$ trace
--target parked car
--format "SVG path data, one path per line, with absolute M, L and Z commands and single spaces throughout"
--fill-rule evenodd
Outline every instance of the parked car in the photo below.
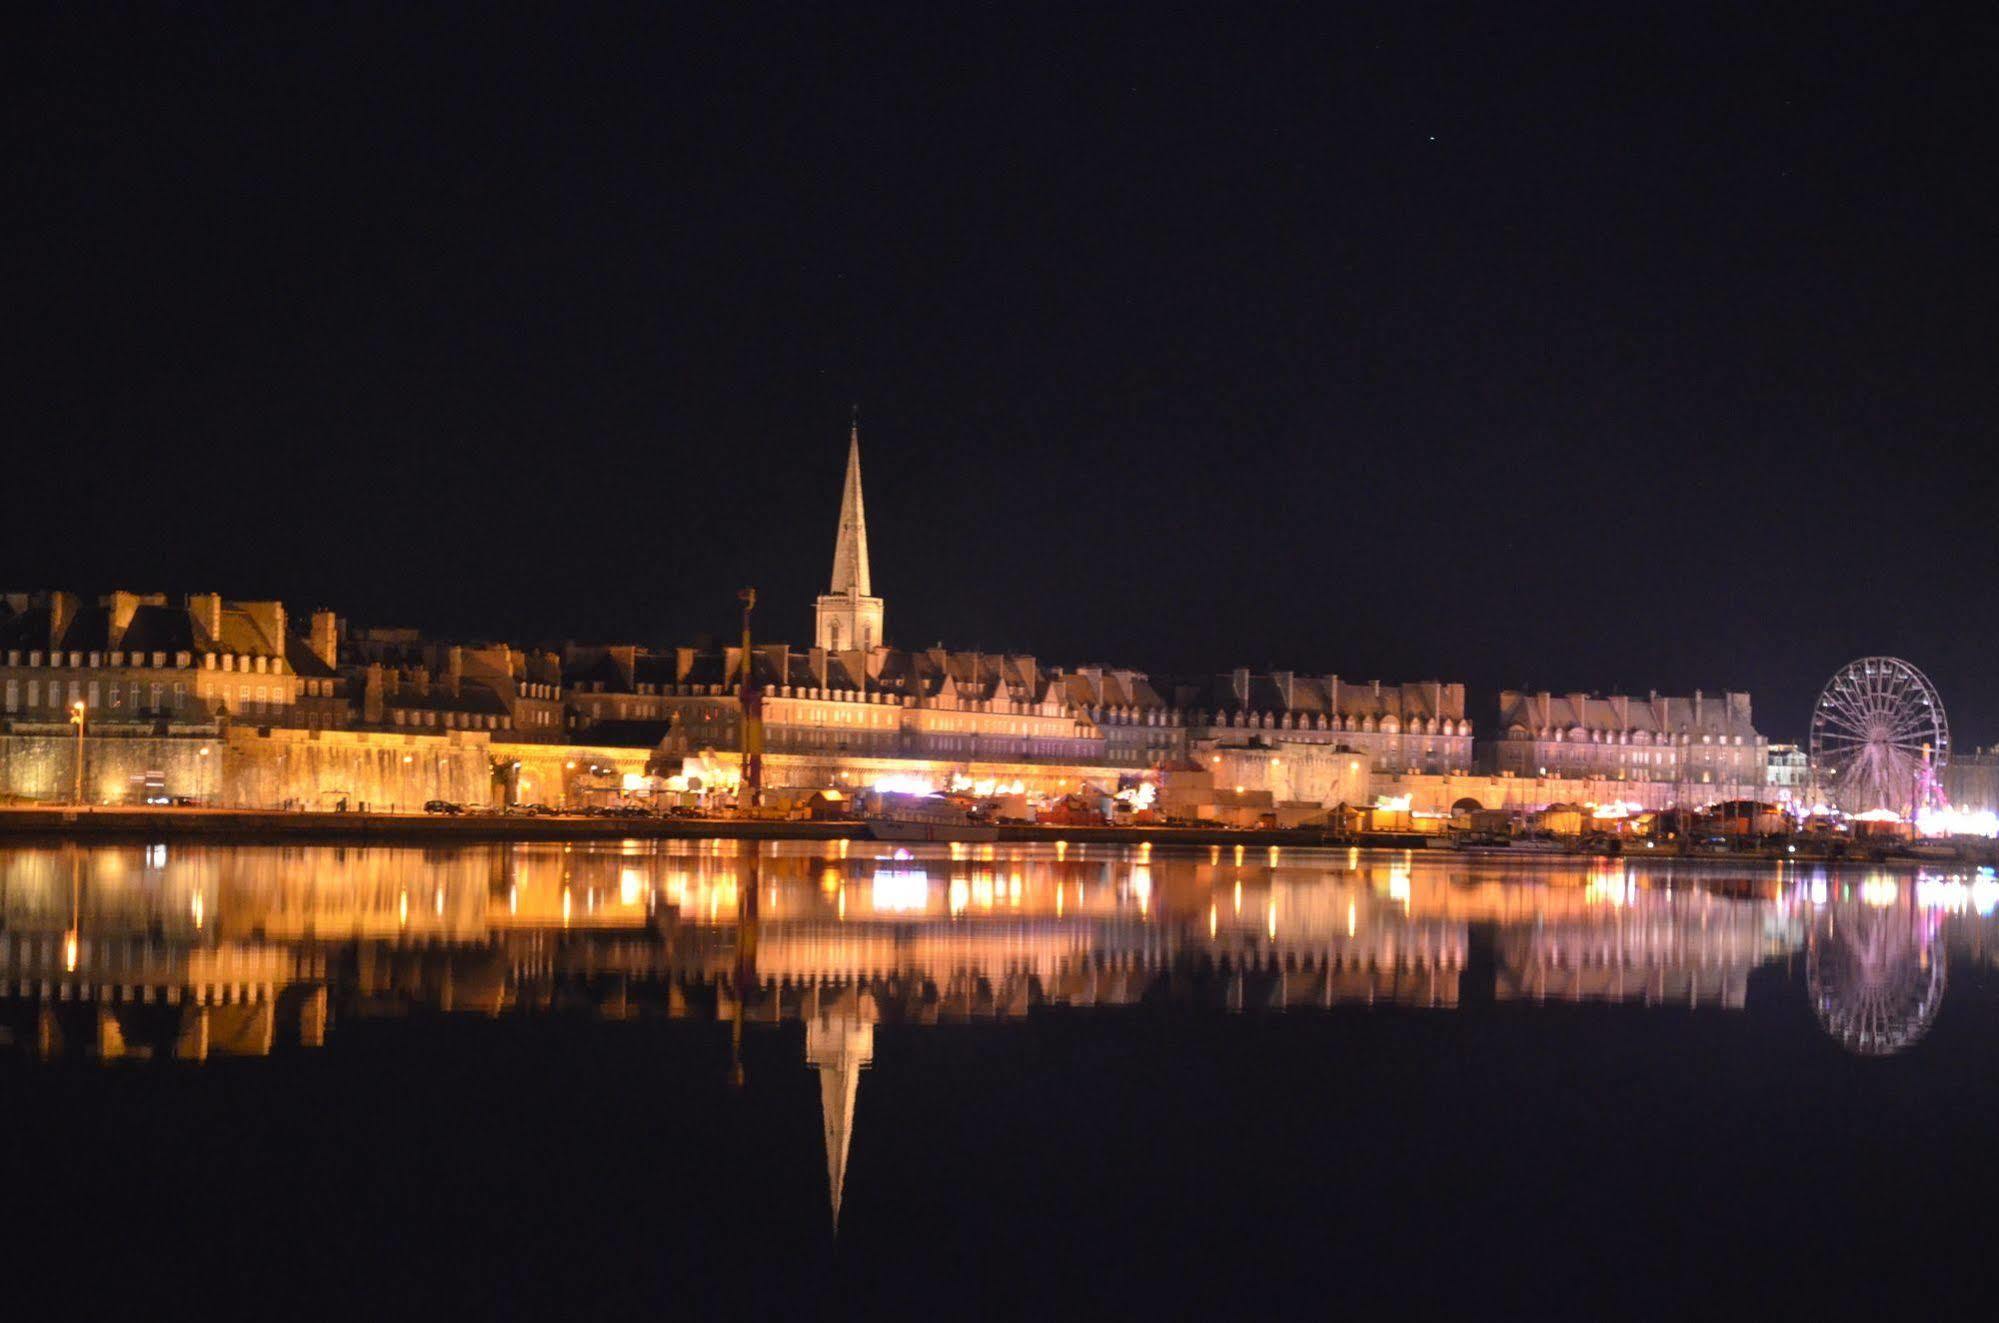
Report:
M 463 812 L 462 806 L 454 802 L 441 799 L 433 799 L 425 802 L 424 809 L 426 813 L 445 815 L 457 815 Z

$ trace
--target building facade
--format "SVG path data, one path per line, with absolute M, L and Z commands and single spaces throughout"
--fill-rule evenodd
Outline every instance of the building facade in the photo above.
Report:
M 1500 695 L 1495 739 L 1489 744 L 1491 769 L 1500 776 L 1642 783 L 1679 787 L 1678 797 L 1692 803 L 1767 795 L 1768 741 L 1752 725 L 1750 695 L 1730 692 L 1713 698 L 1698 691 L 1691 697 L 1529 693 L 1508 690 Z

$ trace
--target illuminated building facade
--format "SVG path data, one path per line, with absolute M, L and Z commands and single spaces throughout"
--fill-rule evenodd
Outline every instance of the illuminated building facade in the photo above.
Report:
M 1373 769 L 1384 774 L 1440 775 L 1469 772 L 1473 763 L 1473 724 L 1466 718 L 1464 685 L 1431 681 L 1393 685 L 1345 682 L 1338 675 L 1312 676 L 1283 671 L 1258 676 L 1239 668 L 1205 686 L 1181 692 L 1191 699 L 1190 738 L 1198 743 L 1240 743 L 1247 735 L 1296 747 L 1355 752 L 1365 756 Z
M 1767 745 L 1766 780 L 1773 798 L 1790 802 L 1801 802 L 1805 797 L 1810 781 L 1809 756 L 1799 745 L 1786 743 Z
M 283 603 L 226 600 L 214 594 L 193 594 L 172 605 L 164 595 L 115 592 L 95 601 L 58 591 L 8 594 L 0 602 L 0 706 L 9 730 L 66 729 L 73 704 L 84 703 L 92 724 L 162 731 L 213 732 L 216 721 L 231 718 L 260 724 L 301 725 L 342 724 L 334 667 L 316 649 L 329 638 L 333 620 L 326 612 L 314 616 L 309 636 L 289 632 Z
M 1501 776 L 1637 783 L 1686 787 L 1686 797 L 1701 802 L 1735 798 L 1761 798 L 1767 794 L 1768 742 L 1752 725 L 1750 695 L 1732 692 L 1713 698 L 1698 691 L 1691 697 L 1529 693 L 1508 690 L 1500 694 L 1496 739 L 1489 745 L 1492 770 Z

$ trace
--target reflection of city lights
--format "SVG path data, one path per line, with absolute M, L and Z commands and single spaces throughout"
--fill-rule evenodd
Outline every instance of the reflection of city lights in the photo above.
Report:
M 1233 909 L 1235 913 L 1240 914 L 1242 904 L 1243 884 L 1239 879 L 1234 882 L 1233 893 Z
M 1149 905 L 1152 894 L 1153 884 L 1149 868 L 1139 864 L 1132 869 L 1131 880 L 1131 889 L 1139 904 L 1141 915 L 1149 915 Z
M 642 881 L 639 871 L 633 868 L 625 868 L 620 871 L 619 895 L 621 903 L 626 906 L 632 906 L 636 904 L 642 889 Z
M 203 895 L 199 890 L 195 890 L 191 897 L 191 910 L 193 926 L 198 930 L 202 928 L 205 916 L 205 904 Z
M 565 886 L 562 891 L 560 900 L 561 904 L 561 919 L 564 926 L 568 926 L 571 920 L 573 907 L 572 893 L 569 887 Z
M 1267 932 L 1269 937 L 1275 939 L 1277 932 L 1277 906 L 1274 898 L 1269 901 L 1267 908 Z
M 872 879 L 871 905 L 876 912 L 920 912 L 926 908 L 928 896 L 928 876 L 922 869 L 882 869 L 875 872 Z
M 1960 878 L 1950 877 L 1919 876 L 1915 884 L 1915 903 L 1924 908 L 1940 909 L 1959 914 L 1968 908 L 1983 916 L 1989 915 L 1999 900 L 1999 881 L 1995 881 L 1988 870 L 1981 870 L 1980 875 L 1968 884 Z
M 408 894 L 406 889 L 399 894 L 398 908 L 399 925 L 406 927 L 408 923 L 409 913 L 409 899 Z
M 1349 938 L 1355 937 L 1357 923 L 1357 913 L 1356 906 L 1351 900 L 1347 908 L 1346 933 Z
M 1871 877 L 1862 881 L 1860 889 L 1860 897 L 1863 904 L 1876 907 L 1892 906 L 1896 901 L 1899 889 L 1894 879 L 1883 877 Z
M 1211 902 L 1208 920 L 1208 931 L 1211 938 L 1215 937 L 1218 931 L 1218 907 Z
M 74 973 L 78 967 L 80 945 L 78 933 L 74 928 L 65 933 L 63 946 L 65 971 Z
M 1829 899 L 1827 882 L 1822 878 L 1815 878 L 1810 885 L 1810 899 L 1812 904 L 1819 906 L 1827 904 Z
M 1399 902 L 1406 907 L 1411 900 L 1411 876 L 1408 864 L 1391 865 L 1388 886 L 1388 894 L 1391 900 Z
M 949 912 L 954 916 L 963 914 L 969 906 L 971 893 L 969 883 L 961 876 L 955 876 L 950 879 L 947 889 L 947 903 Z

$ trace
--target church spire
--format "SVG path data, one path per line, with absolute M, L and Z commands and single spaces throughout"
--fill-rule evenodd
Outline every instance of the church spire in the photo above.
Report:
M 860 465 L 857 410 L 851 432 L 830 589 L 818 597 L 815 612 L 815 645 L 830 652 L 857 651 L 868 653 L 883 645 L 883 600 L 872 595 L 870 567 Z
M 852 426 L 830 589 L 830 594 L 866 597 L 871 595 L 870 574 L 860 463 L 857 409 Z

